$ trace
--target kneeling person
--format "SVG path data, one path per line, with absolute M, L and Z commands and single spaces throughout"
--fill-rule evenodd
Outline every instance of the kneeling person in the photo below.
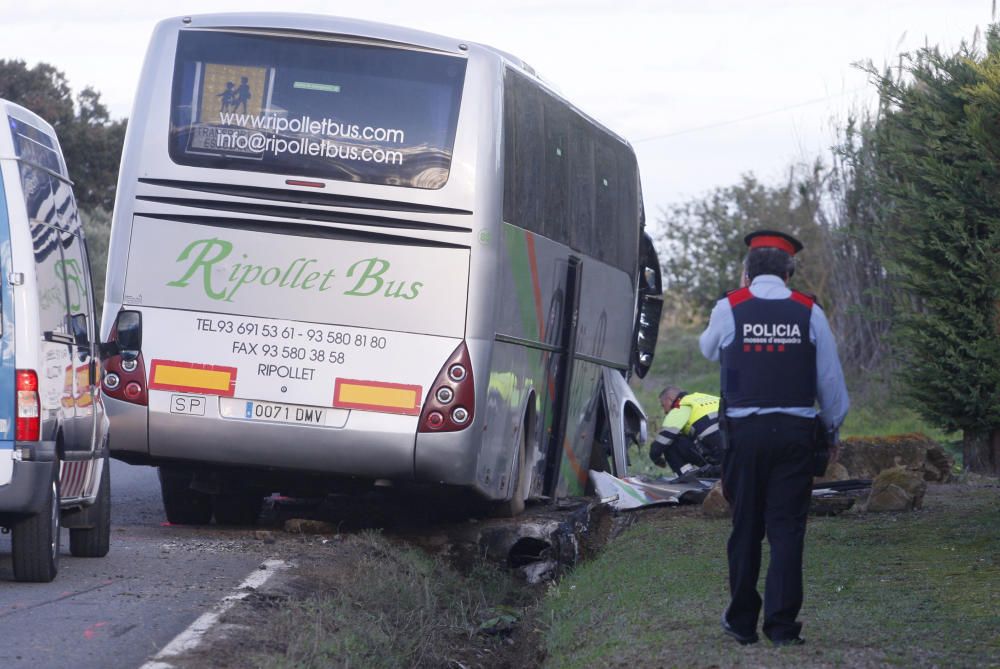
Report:
M 654 464 L 663 467 L 668 465 L 678 475 L 691 473 L 703 477 L 719 477 L 723 448 L 718 422 L 719 398 L 708 394 L 686 392 L 675 386 L 669 386 L 660 393 L 660 401 L 665 413 L 661 430 L 650 447 L 650 457 Z

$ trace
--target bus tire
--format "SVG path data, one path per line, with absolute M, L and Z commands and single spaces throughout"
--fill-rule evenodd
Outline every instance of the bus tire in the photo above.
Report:
M 512 518 L 522 514 L 525 508 L 527 475 L 526 458 L 526 442 L 527 436 L 522 430 L 522 438 L 518 450 L 515 467 L 512 479 L 514 485 L 510 498 L 495 505 L 493 516 L 501 518 Z
M 106 556 L 110 548 L 111 507 L 110 488 L 110 472 L 109 459 L 105 457 L 97 496 L 93 505 L 83 510 L 83 523 L 89 527 L 70 529 L 70 553 L 75 557 L 88 557 L 97 558 Z
M 188 470 L 171 467 L 161 466 L 158 471 L 161 487 L 161 494 L 165 513 L 169 523 L 181 525 L 205 525 L 211 521 L 212 513 L 212 500 L 211 495 L 192 489 L 190 485 L 194 474 Z
M 213 506 L 216 523 L 221 525 L 252 526 L 256 524 L 263 505 L 263 497 L 252 493 L 239 492 L 237 493 L 221 493 L 213 496 Z
M 58 572 L 60 547 L 60 526 L 59 463 L 56 462 L 49 492 L 42 507 L 38 512 L 19 521 L 12 527 L 12 552 L 13 572 L 16 580 L 26 582 L 51 582 Z

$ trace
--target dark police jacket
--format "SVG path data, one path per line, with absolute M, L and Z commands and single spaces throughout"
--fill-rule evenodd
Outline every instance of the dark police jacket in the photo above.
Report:
M 747 287 L 728 292 L 727 299 L 732 309 L 735 325 L 734 340 L 720 351 L 722 394 L 729 408 L 752 407 L 813 407 L 817 394 L 816 365 L 816 350 L 810 339 L 810 322 L 814 299 L 794 289 L 788 299 L 756 299 Z

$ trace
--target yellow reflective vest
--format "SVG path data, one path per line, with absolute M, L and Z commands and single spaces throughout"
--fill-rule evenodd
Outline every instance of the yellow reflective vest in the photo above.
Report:
M 664 418 L 662 430 L 675 434 L 683 434 L 699 438 L 716 431 L 718 426 L 719 397 L 701 393 L 688 393 L 678 400 L 678 407 L 668 412 Z

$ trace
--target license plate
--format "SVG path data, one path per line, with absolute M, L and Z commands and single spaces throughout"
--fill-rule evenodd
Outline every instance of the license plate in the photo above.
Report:
M 326 417 L 327 409 L 316 407 L 268 402 L 246 400 L 244 406 L 243 418 L 249 420 L 326 426 Z

